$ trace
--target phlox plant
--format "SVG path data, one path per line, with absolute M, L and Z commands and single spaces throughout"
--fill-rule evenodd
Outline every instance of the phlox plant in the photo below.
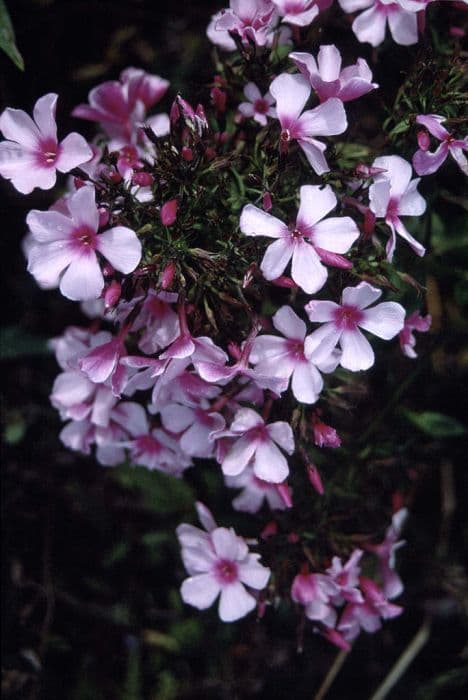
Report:
M 376 493 L 380 522 L 346 510 L 345 486 L 352 466 L 333 459 L 358 437 L 349 431 L 346 415 L 354 407 L 344 399 L 382 356 L 390 367 L 401 353 L 417 363 L 415 334 L 430 331 L 431 319 L 411 290 L 419 286 L 408 273 L 426 253 L 415 226 L 428 208 L 420 180 L 451 164 L 466 174 L 467 139 L 450 113 L 435 114 L 438 105 L 409 117 L 414 152 L 398 151 L 383 132 L 364 148 L 355 140 L 354 105 L 361 102 L 371 109 L 380 87 L 375 77 L 379 53 L 370 64 L 359 52 L 392 41 L 394 51 L 416 44 L 424 34 L 424 19 L 438 0 L 232 0 L 209 21 L 206 40 L 212 42 L 215 68 L 201 103 L 190 104 L 188 95 L 175 93 L 166 79 L 132 66 L 94 88 L 72 114 L 97 126 L 91 142 L 75 131 L 58 139 L 56 119 L 57 94 L 40 96 L 32 114 L 8 106 L 0 116 L 0 173 L 21 194 L 54 188 L 59 173 L 67 175 L 47 210 L 30 210 L 24 247 L 28 270 L 42 289 L 53 289 L 79 304 L 88 321 L 83 327 L 72 326 L 50 341 L 60 367 L 50 398 L 64 424 L 59 439 L 71 450 L 96 457 L 98 464 L 114 468 L 126 462 L 178 478 L 208 462 L 233 493 L 232 509 L 246 513 L 248 538 L 232 529 L 229 513 L 212 514 L 216 503 L 196 504 L 201 527 L 182 522 L 176 530 L 187 578 L 179 582 L 182 601 L 202 611 L 217 603 L 220 620 L 231 623 L 247 615 L 273 615 L 282 604 L 340 649 L 348 650 L 362 631 L 372 633 L 403 611 L 397 600 L 404 588 L 395 560 L 408 510 L 385 492 Z M 357 49 L 354 57 L 313 33 L 314 23 L 321 22 L 325 37 L 329 12 L 340 13 Z M 410 282 L 396 287 L 395 278 Z

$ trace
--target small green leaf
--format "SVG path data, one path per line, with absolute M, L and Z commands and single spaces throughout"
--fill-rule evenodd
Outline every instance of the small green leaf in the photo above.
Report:
M 0 47 L 20 70 L 24 71 L 24 61 L 15 43 L 15 35 L 9 14 L 5 4 L 4 0 L 0 0 Z
M 38 355 L 43 355 L 50 354 L 51 350 L 48 345 L 47 339 L 30 334 L 18 326 L 9 326 L 1 330 L 0 335 L 0 360 L 6 360 Z
M 413 425 L 431 437 L 438 438 L 455 437 L 465 435 L 468 431 L 464 425 L 454 418 L 437 412 L 428 411 L 419 413 L 408 410 L 404 410 L 404 415 Z

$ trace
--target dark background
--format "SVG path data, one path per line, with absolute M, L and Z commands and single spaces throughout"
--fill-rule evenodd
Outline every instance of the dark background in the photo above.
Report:
M 250 618 L 234 625 L 221 625 L 214 610 L 200 614 L 181 605 L 177 590 L 184 575 L 173 532 L 178 523 L 191 517 L 194 494 L 216 492 L 220 477 L 207 465 L 197 483 L 178 484 L 143 469 L 106 470 L 89 459 L 66 451 L 57 438 L 61 423 L 47 400 L 57 369 L 44 340 L 62 333 L 65 326 L 85 322 L 76 306 L 55 292 L 41 292 L 27 273 L 20 246 L 26 213 L 32 208 L 46 208 L 54 199 L 49 191 L 22 197 L 5 182 L 0 183 L 1 204 L 2 319 L 3 421 L 3 671 L 2 688 L 5 698 L 92 700 L 170 700 L 174 698 L 313 698 L 337 651 L 305 627 L 302 653 L 298 653 L 298 620 L 288 607 L 269 612 L 262 623 Z M 467 661 L 466 636 L 467 581 L 463 558 L 467 532 L 466 499 L 466 449 L 463 436 L 431 435 L 410 425 L 399 409 L 401 403 L 413 411 L 435 411 L 465 421 L 467 348 L 463 304 L 466 300 L 466 220 L 459 205 L 436 199 L 436 243 L 421 275 L 429 291 L 429 308 L 436 321 L 432 335 L 420 340 L 421 358 L 417 368 L 401 357 L 391 377 L 383 364 L 376 367 L 368 388 L 381 408 L 391 404 L 385 419 L 386 439 L 393 436 L 383 457 L 406 473 L 405 489 L 412 513 L 405 534 L 408 543 L 398 556 L 406 589 L 401 601 L 406 613 L 372 637 L 362 634 L 329 693 L 331 698 L 368 698 L 426 619 L 432 620 L 429 641 L 389 698 L 463 698 Z M 205 99 L 213 70 L 205 30 L 210 15 L 222 6 L 216 2 L 10 0 L 8 5 L 27 69 L 21 74 L 4 55 L 0 56 L 1 109 L 7 105 L 30 111 L 38 97 L 50 91 L 59 93 L 59 136 L 75 129 L 92 136 L 93 127 L 68 116 L 96 83 L 116 77 L 128 65 L 140 66 L 171 80 L 170 95 L 181 89 L 188 100 Z M 381 54 L 377 78 L 392 97 L 418 51 L 388 43 Z M 439 187 L 460 197 L 463 193 L 462 175 L 449 164 Z M 344 40 L 349 51 L 372 60 L 371 49 L 359 45 L 350 34 Z M 374 116 L 355 113 L 370 133 L 381 127 Z M 346 26 L 338 9 L 329 36 L 340 37 Z M 356 418 L 355 430 L 367 428 L 372 417 L 363 413 Z M 392 402 L 397 385 L 412 376 L 399 401 Z M 230 502 L 220 494 L 216 513 Z M 160 105 L 168 111 L 170 97 Z

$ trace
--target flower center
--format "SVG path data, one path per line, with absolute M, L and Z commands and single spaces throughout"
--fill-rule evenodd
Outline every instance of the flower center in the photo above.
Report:
M 51 139 L 45 139 L 41 141 L 39 149 L 36 154 L 37 160 L 40 166 L 44 167 L 48 167 L 53 166 L 57 159 L 60 151 L 60 146 L 55 140 Z
M 337 327 L 342 330 L 355 330 L 364 316 L 361 310 L 355 306 L 345 305 L 336 310 L 334 320 Z
M 222 559 L 217 561 L 215 565 L 215 576 L 217 580 L 220 584 L 227 584 L 235 582 L 238 578 L 238 570 L 237 563 L 231 560 L 226 559 Z
M 78 244 L 80 248 L 83 248 L 91 250 L 95 250 L 97 242 L 97 238 L 96 233 L 92 228 L 86 225 L 82 225 L 76 229 L 73 233 L 74 240 Z
M 254 104 L 254 111 L 260 114 L 265 114 L 268 112 L 269 106 L 268 102 L 266 100 L 262 99 L 257 99 Z
M 304 354 L 304 343 L 300 340 L 292 339 L 287 341 L 288 352 L 289 356 L 295 360 L 300 361 L 305 359 Z

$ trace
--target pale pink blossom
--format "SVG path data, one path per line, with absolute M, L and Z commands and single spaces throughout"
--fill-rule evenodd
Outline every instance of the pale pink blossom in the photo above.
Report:
M 188 524 L 181 524 L 176 531 L 181 547 L 181 554 L 184 565 L 190 576 L 181 585 L 181 595 L 184 602 L 201 610 L 209 608 L 219 596 L 218 614 L 223 622 L 232 622 L 245 616 L 256 607 L 257 601 L 250 589 L 260 591 L 266 587 L 271 571 L 259 563 L 260 555 L 250 553 L 245 540 L 237 535 L 232 528 L 217 527 L 209 511 L 198 503 L 199 517 L 207 532 Z
M 99 122 L 110 138 L 110 150 L 117 150 L 125 146 L 136 142 L 139 134 L 138 130 L 144 123 L 151 127 L 157 135 L 166 135 L 169 131 L 169 116 L 160 114 L 146 119 L 146 111 L 162 98 L 169 86 L 168 81 L 156 75 L 149 74 L 141 69 L 133 68 L 128 68 L 120 74 L 120 81 L 106 81 L 89 92 L 89 104 L 80 104 L 72 111 L 74 116 L 93 121 Z
M 253 82 L 249 82 L 244 89 L 244 94 L 248 101 L 240 103 L 238 108 L 240 113 L 245 117 L 251 117 L 262 126 L 266 126 L 268 116 L 276 119 L 276 111 L 272 106 L 275 101 L 271 94 L 267 91 L 263 96 L 258 88 Z
M 252 460 L 255 475 L 265 481 L 278 484 L 284 481 L 289 473 L 289 466 L 279 447 L 291 456 L 295 449 L 293 432 L 290 426 L 283 421 L 267 424 L 257 412 L 249 408 L 242 408 L 236 414 L 228 430 L 212 435 L 215 439 L 226 436 L 237 438 L 232 445 L 222 461 L 222 471 L 227 476 L 235 476 L 241 473 Z
M 406 241 L 417 255 L 421 256 L 425 255 L 425 248 L 409 232 L 401 220 L 401 216 L 420 216 L 426 209 L 426 202 L 417 189 L 420 178 L 411 179 L 412 175 L 412 169 L 410 164 L 398 155 L 378 157 L 374 162 L 373 166 L 384 168 L 386 172 L 379 173 L 374 178 L 374 182 L 369 189 L 370 208 L 377 218 L 383 218 L 392 232 L 386 247 L 387 259 L 391 263 L 395 249 L 397 233 Z
M 350 101 L 358 98 L 372 90 L 378 88 L 377 84 L 372 82 L 372 73 L 365 59 L 359 58 L 355 64 L 342 69 L 341 63 L 342 61 L 340 53 L 335 45 L 321 45 L 316 61 L 310 53 L 296 52 L 289 54 L 289 58 L 293 61 L 302 74 L 309 82 L 317 94 L 321 102 L 325 102 L 328 98 L 335 97 L 344 102 Z
M 427 115 L 418 115 L 416 119 L 416 123 L 420 124 L 426 128 L 433 137 L 442 142 L 434 152 L 421 148 L 413 155 L 413 167 L 418 175 L 427 175 L 436 172 L 444 162 L 449 154 L 450 154 L 464 174 L 468 176 L 468 161 L 462 150 L 468 151 L 468 136 L 463 139 L 457 139 L 441 125 L 445 121 L 445 117 L 431 114 Z
M 283 22 L 294 25 L 304 27 L 310 25 L 314 19 L 318 16 L 320 9 L 318 2 L 315 0 L 272 0 Z
M 141 332 L 138 343 L 140 350 L 146 354 L 151 355 L 173 343 L 180 333 L 180 329 L 178 317 L 171 304 L 177 302 L 178 294 L 163 291 L 159 293 L 150 288 L 140 310 L 131 327 L 132 332 Z
M 363 554 L 363 550 L 355 549 L 350 556 L 347 562 L 343 564 L 340 558 L 335 555 L 332 559 L 332 563 L 330 567 L 326 569 L 326 573 L 337 587 L 337 591 L 333 594 L 331 599 L 334 606 L 341 606 L 345 601 L 351 603 L 363 603 L 363 597 L 359 587 L 359 582 L 360 568 L 359 564 Z
M 291 386 L 293 394 L 299 402 L 309 404 L 316 402 L 323 387 L 323 382 L 320 372 L 316 365 L 305 357 L 304 346 L 306 335 L 306 325 L 289 306 L 283 306 L 273 316 L 273 325 L 284 337 L 268 335 L 259 335 L 254 341 L 250 361 L 255 365 L 258 372 L 263 375 L 287 379 L 291 379 Z M 330 372 L 335 369 L 339 361 L 339 356 L 331 355 L 330 362 L 320 366 L 321 371 Z
M 431 328 L 432 319 L 430 315 L 423 317 L 416 311 L 407 318 L 403 328 L 399 335 L 400 347 L 404 355 L 412 359 L 416 358 L 417 354 L 415 350 L 416 340 L 414 336 L 414 331 L 422 332 L 426 332 Z
M 319 175 L 330 170 L 324 155 L 326 144 L 314 137 L 321 136 L 329 136 L 343 133 L 347 127 L 346 116 L 342 101 L 335 97 L 331 98 L 313 109 L 303 112 L 304 107 L 311 94 L 311 87 L 308 81 L 301 75 L 292 75 L 284 73 L 274 79 L 270 87 L 270 92 L 276 101 L 276 108 L 281 127 L 280 150 L 286 151 L 290 143 L 295 140 L 300 146 L 313 170 Z
M 98 253 L 111 263 L 113 267 L 124 274 L 128 274 L 136 268 L 141 258 L 141 244 L 133 230 L 123 226 L 117 226 L 98 234 L 99 222 L 99 212 L 96 205 L 94 187 L 88 186 L 81 188 L 67 199 L 68 215 L 53 211 L 42 212 L 34 209 L 27 215 L 27 223 L 32 234 L 33 243 L 28 252 L 28 270 L 42 287 L 51 288 L 59 286 L 63 295 L 70 299 L 80 301 L 99 298 L 104 286 L 104 279 L 97 255 Z
M 293 601 L 302 604 L 305 608 L 305 614 L 308 619 L 322 623 L 327 627 L 334 627 L 337 617 L 336 611 L 331 601 L 333 597 L 338 595 L 339 588 L 329 575 L 305 572 L 299 574 L 294 578 L 291 590 L 291 597 Z
M 364 603 L 348 603 L 341 616 L 337 629 L 347 641 L 352 641 L 359 635 L 361 628 L 369 633 L 373 633 L 382 627 L 381 619 L 391 619 L 401 614 L 403 609 L 401 607 L 388 602 L 380 588 L 371 580 L 367 578 L 361 577 L 360 582 L 360 587 L 364 596 Z
M 341 366 L 351 371 L 367 370 L 374 364 L 374 353 L 370 344 L 359 329 L 359 327 L 385 340 L 389 340 L 396 336 L 403 327 L 405 311 L 401 305 L 395 302 L 385 302 L 371 308 L 367 308 L 380 297 L 382 292 L 364 281 L 355 287 L 346 287 L 343 292 L 341 305 L 331 301 L 313 300 L 306 305 L 305 309 L 311 321 L 325 324 L 306 338 L 305 355 L 316 362 L 326 359 L 339 342 L 342 351 L 340 362 Z
M 403 528 L 408 515 L 407 508 L 403 508 L 394 513 L 392 518 L 392 522 L 386 533 L 384 541 L 377 545 L 367 545 L 366 549 L 378 557 L 379 565 L 379 571 L 382 582 L 382 586 L 383 592 L 387 599 L 392 599 L 398 596 L 402 593 L 404 587 L 402 582 L 395 570 L 395 552 L 405 544 L 405 541 L 399 540 L 400 534 Z
M 202 400 L 198 405 L 192 402 L 189 404 L 169 403 L 160 410 L 161 421 L 166 430 L 178 435 L 178 440 L 180 447 L 184 453 L 193 457 L 208 458 L 213 457 L 215 446 L 210 434 L 225 428 L 225 421 L 222 415 L 212 410 L 208 401 Z
M 225 50 L 232 51 L 236 49 L 236 44 L 229 33 L 237 34 L 241 42 L 248 45 L 249 40 L 258 46 L 271 45 L 273 29 L 277 19 L 275 7 L 270 0 L 230 0 L 229 9 L 224 9 L 214 15 L 207 29 L 207 35 L 211 42 Z
M 360 42 L 368 42 L 374 47 L 379 45 L 384 41 L 387 22 L 393 39 L 398 44 L 407 46 L 418 42 L 418 31 L 417 18 L 415 10 L 416 4 L 421 8 L 422 3 L 411 2 L 406 0 L 406 8 L 401 0 L 339 0 L 339 4 L 345 12 L 354 12 L 361 9 L 365 10 L 354 19 L 352 29 Z
M 151 470 L 157 470 L 175 477 L 179 477 L 188 467 L 192 466 L 192 462 L 185 452 L 181 450 L 177 440 L 168 435 L 166 431 L 158 428 L 134 435 L 133 439 L 124 443 L 125 447 L 129 448 L 132 462 L 138 465 L 145 466 Z
M 291 277 L 307 293 L 312 294 L 321 289 L 327 280 L 328 272 L 322 261 L 328 264 L 340 264 L 341 255 L 347 252 L 359 235 L 359 229 L 350 217 L 336 217 L 324 218 L 338 203 L 330 186 L 305 185 L 300 188 L 300 206 L 295 224 L 289 227 L 279 219 L 251 204 L 246 205 L 242 211 L 240 221 L 240 229 L 245 235 L 270 237 L 278 239 L 268 247 L 263 258 L 260 268 L 267 281 L 279 278 L 292 258 Z
M 256 476 L 252 466 L 248 465 L 241 473 L 235 476 L 226 476 L 225 481 L 226 485 L 231 488 L 238 488 L 242 489 L 239 495 L 233 499 L 232 505 L 235 510 L 251 513 L 255 513 L 259 511 L 265 501 L 271 510 L 284 510 L 287 506 L 278 491 L 278 485 L 263 480 Z
M 36 102 L 33 112 L 33 119 L 23 110 L 6 108 L 0 116 L 0 130 L 7 140 L 0 143 L 0 175 L 9 180 L 18 191 L 28 195 L 35 187 L 46 190 L 55 186 L 57 171 L 65 173 L 93 158 L 93 151 L 82 136 L 74 132 L 70 134 L 59 143 L 57 137 L 57 127 L 55 117 L 58 95 L 51 93 L 42 97 Z

